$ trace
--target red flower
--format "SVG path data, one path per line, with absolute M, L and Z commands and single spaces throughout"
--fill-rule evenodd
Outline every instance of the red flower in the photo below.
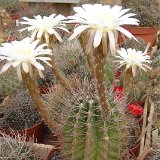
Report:
M 116 100 L 121 100 L 121 99 L 123 95 L 123 87 L 119 86 L 115 86 L 114 88 L 114 92 L 116 95 Z
M 123 87 L 119 86 L 115 86 L 114 88 L 114 92 L 117 93 L 122 93 L 123 91 Z
M 135 117 L 136 117 L 143 114 L 143 109 L 140 105 L 130 104 L 127 106 L 130 113 Z

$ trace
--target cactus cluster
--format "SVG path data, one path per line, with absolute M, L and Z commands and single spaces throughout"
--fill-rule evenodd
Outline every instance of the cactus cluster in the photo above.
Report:
M 89 72 L 87 64 L 84 55 L 83 57 L 83 52 L 79 42 L 76 38 L 74 41 L 64 41 L 64 43 L 60 44 L 56 44 L 54 48 L 54 53 L 56 58 L 56 62 L 61 71 L 62 71 L 67 78 L 71 79 L 76 76 L 77 77 L 81 77 L 82 80 L 85 76 L 89 76 L 90 73 Z M 53 75 L 51 68 L 50 68 L 44 64 L 45 65 L 44 78 L 37 77 L 37 81 L 39 86 L 50 86 L 53 84 L 57 83 L 57 81 L 55 75 Z M 107 77 L 105 78 L 109 81 L 107 78 Z
M 20 5 L 19 0 L 1 0 L 0 2 L 0 6 L 2 6 L 7 12 L 12 13 L 16 12 L 20 9 Z
M 8 73 L 1 75 L 0 76 L 0 95 L 3 96 L 10 96 L 15 93 L 19 91 L 21 89 L 25 87 L 19 82 L 19 81 L 15 72 L 14 73 L 6 74 Z
M 149 85 L 151 77 L 151 72 L 146 72 L 144 73 L 143 73 L 134 77 L 133 81 L 130 87 L 130 89 L 128 93 L 128 99 L 135 102 L 138 101 L 140 101 L 146 93 L 147 89 L 147 88 Z
M 128 99 L 132 101 L 139 101 L 146 92 L 145 92 L 149 84 L 151 76 L 151 70 L 147 72 L 142 72 L 142 73 L 140 72 L 133 78 L 132 83 L 130 86 L 130 88 L 128 94 Z M 148 46 L 149 48 L 148 47 L 148 52 L 149 52 L 153 49 L 145 43 L 143 39 L 139 38 L 137 38 L 137 41 L 136 41 L 132 39 L 128 39 L 124 41 L 121 45 L 121 47 L 127 49 L 127 48 L 131 48 L 137 50 L 137 51 L 139 50 L 144 52 L 145 51 Z M 124 76 L 121 76 L 121 79 L 120 82 L 122 86 L 124 81 Z
M 143 39 L 139 38 L 138 37 L 136 42 L 134 39 L 126 39 L 121 45 L 121 47 L 126 49 L 128 48 L 137 49 L 135 50 L 145 51 L 145 50 L 147 46 L 147 45 L 144 41 Z
M 50 116 L 55 123 L 56 121 L 55 131 L 58 131 L 58 134 L 63 136 L 62 141 L 64 148 L 64 155 L 66 159 L 73 160 L 77 160 L 84 159 L 88 160 L 99 159 L 99 160 L 106 159 L 112 160 L 128 158 L 129 156 L 128 148 L 129 142 L 129 136 L 126 127 L 130 125 L 128 121 L 126 124 L 127 118 L 123 109 L 126 107 L 123 103 L 119 106 L 116 104 L 110 91 L 107 92 L 109 104 L 110 104 L 110 113 L 108 121 L 106 121 L 103 119 L 101 107 L 98 101 L 98 97 L 95 88 L 94 81 L 85 80 L 80 84 L 79 88 L 77 88 L 69 94 L 60 89 L 56 92 L 47 94 L 49 95 L 44 95 L 43 100 L 46 107 Z
M 0 124 L 1 128 L 3 128 L 7 129 L 11 128 L 14 130 L 19 130 L 31 127 L 35 124 L 41 121 L 41 118 L 35 107 L 35 105 L 33 101 L 29 95 L 27 91 L 22 91 L 18 93 L 17 93 L 12 96 L 11 97 L 8 102 L 5 106 L 1 106 L 0 110 L 1 110 Z
M 0 132 L 0 159 L 4 160 L 5 159 L 10 159 L 15 160 L 13 159 L 19 160 L 23 159 L 30 160 L 34 160 L 36 157 L 33 151 L 34 143 L 33 141 L 25 142 L 25 136 L 16 135 L 16 136 L 11 138 L 9 135 L 5 135 L 4 133 Z
M 141 0 L 137 1 L 131 0 L 122 0 L 122 6 L 125 8 L 129 8 L 136 14 L 136 18 L 140 21 L 139 24 L 141 26 L 155 27 L 159 27 L 160 25 L 160 12 L 159 8 L 160 4 L 159 4 L 158 0 Z
M 54 47 L 54 51 L 56 59 L 57 64 L 59 67 L 67 77 L 68 77 L 73 74 L 77 74 L 77 75 L 82 77 L 89 75 L 89 71 L 88 69 L 86 60 L 84 56 L 83 55 L 83 51 L 79 42 L 77 39 L 75 39 L 71 41 L 66 41 L 62 44 L 59 45 L 59 44 Z

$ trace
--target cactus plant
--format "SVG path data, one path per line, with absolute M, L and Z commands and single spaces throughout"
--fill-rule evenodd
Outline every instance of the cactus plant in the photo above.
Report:
M 134 101 L 135 102 L 140 101 L 142 97 L 146 94 L 147 86 L 148 88 L 151 78 L 151 72 L 146 72 L 148 73 L 143 73 L 140 75 L 136 75 L 138 76 L 134 77 L 128 93 L 128 98 L 130 101 Z
M 22 91 L 18 93 L 17 93 L 12 96 L 11 97 L 6 105 L 7 106 L 1 106 L 0 111 L 1 111 L 0 122 L 0 128 L 8 129 L 19 130 L 20 130 L 31 127 L 41 121 L 41 118 L 39 114 L 36 109 L 35 105 L 32 100 L 27 91 Z
M 9 135 L 5 135 L 4 133 L 0 132 L 0 159 L 17 159 L 17 160 L 19 159 L 34 160 L 36 157 L 33 151 L 34 143 L 31 139 L 29 142 L 25 142 L 24 139 L 25 141 L 25 136 L 16 135 L 16 136 L 11 138 Z
M 135 76 L 135 77 L 130 80 L 133 82 L 131 82 L 127 92 L 128 98 L 131 101 L 139 101 L 145 93 L 146 90 L 149 84 L 149 83 L 151 76 L 151 71 L 147 71 L 149 72 L 142 72 L 136 75 Z M 136 50 L 139 51 L 147 52 L 147 53 L 151 51 L 153 49 L 150 46 L 145 43 L 143 39 L 139 38 L 137 38 L 137 41 L 131 40 L 133 39 L 128 39 L 124 41 L 120 46 L 126 49 L 131 48 Z M 120 81 L 121 84 L 124 85 L 125 79 L 125 72 L 124 74 L 122 73 Z M 133 76 L 131 75 L 128 77 L 130 78 Z
M 13 137 L 7 135 L 0 131 L 0 159 L 5 160 L 24 160 L 42 160 L 46 159 L 47 156 L 49 152 L 53 147 L 52 145 L 47 145 L 35 143 L 33 143 L 35 142 L 31 139 L 30 138 L 28 142 L 24 141 L 26 140 L 26 135 L 22 135 L 15 133 L 17 134 L 12 133 Z
M 17 75 L 14 73 L 6 74 L 8 73 L 1 75 L 0 76 L 0 95 L 3 96 L 10 96 L 17 92 L 21 89 L 24 88 L 22 84 L 18 81 Z
M 0 2 L 0 6 L 2 6 L 7 12 L 12 13 L 19 11 L 20 7 L 19 0 L 1 0 Z
M 64 43 L 59 45 L 55 45 L 54 50 L 55 55 L 58 67 L 62 70 L 64 74 L 68 77 L 73 74 L 76 73 L 80 76 L 82 77 L 90 75 L 87 67 L 87 63 L 84 56 L 83 57 L 83 52 L 80 44 L 78 40 L 79 39 L 75 39 L 71 41 L 64 41 Z
M 157 50 L 153 59 L 153 70 L 152 81 L 150 82 L 151 88 L 150 94 L 151 94 L 152 101 L 153 101 L 155 106 L 156 112 L 155 112 L 157 116 L 157 120 L 155 124 L 156 128 L 159 128 L 160 124 L 160 112 L 159 108 L 160 102 L 159 100 L 160 96 L 159 92 L 160 94 L 160 50 Z
M 159 27 L 160 25 L 160 15 L 159 17 L 160 13 L 159 6 L 160 5 L 158 1 L 159 0 L 141 0 L 137 1 L 131 0 L 122 0 L 122 6 L 125 8 L 129 8 L 136 14 L 136 18 L 139 19 L 140 22 L 139 23 L 140 26 L 157 27 Z
M 72 94 L 69 94 L 60 88 L 56 93 L 50 93 L 44 96 L 43 100 L 46 107 L 53 121 L 57 123 L 55 130 L 59 131 L 59 134 L 64 135 L 62 144 L 64 147 L 64 153 L 61 155 L 64 155 L 66 159 L 73 160 L 85 159 L 90 160 L 96 159 L 103 160 L 107 159 L 112 160 L 121 159 L 125 158 L 129 156 L 127 144 L 128 142 L 128 134 L 126 130 L 126 117 L 124 113 L 123 106 L 118 106 L 116 105 L 109 90 L 107 93 L 111 111 L 107 122 L 103 119 L 101 107 L 98 101 L 97 95 L 95 91 L 94 81 L 84 80 L 81 84 L 75 91 L 72 91 Z M 123 155 L 124 151 L 126 154 Z
M 143 39 L 139 38 L 137 38 L 137 41 L 136 41 L 132 39 L 126 39 L 121 45 L 121 47 L 126 49 L 129 48 L 130 48 L 138 50 L 145 51 L 145 50 L 147 46 L 147 45 Z
M 90 160 L 95 159 L 100 159 L 98 160 L 107 159 L 114 160 L 120 158 L 121 156 L 120 154 L 126 145 L 124 141 L 122 141 L 125 137 L 125 133 L 124 131 L 122 132 L 122 126 L 121 122 L 117 122 L 114 118 L 120 121 L 119 117 L 120 118 L 118 113 L 110 117 L 110 123 L 106 124 L 104 120 L 102 118 L 102 114 L 100 110 L 99 104 L 95 100 L 91 99 L 86 99 L 84 100 L 80 100 L 79 104 L 75 105 L 74 108 L 70 114 L 69 117 L 68 121 L 69 121 L 65 127 L 65 142 L 64 146 L 65 146 L 66 155 L 67 159 L 75 160 L 84 159 Z M 109 145 L 107 145 L 107 141 L 109 141 Z M 66 149 L 71 147 L 71 150 Z M 120 134 L 123 133 L 124 134 L 123 136 Z M 108 147 L 108 152 L 107 150 Z

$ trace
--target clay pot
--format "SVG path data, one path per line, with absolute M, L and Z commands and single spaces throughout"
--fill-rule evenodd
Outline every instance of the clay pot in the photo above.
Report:
M 9 42 L 16 40 L 16 36 L 14 35 L 10 35 L 6 36 L 3 36 L 3 41 L 8 43 Z
M 4 129 L 0 129 L 2 132 L 7 134 L 11 136 L 12 137 L 13 135 L 13 137 L 17 135 L 23 135 L 21 136 L 25 135 L 25 139 L 26 137 L 25 141 L 29 141 L 30 139 L 34 139 L 34 142 L 41 143 L 43 139 L 43 134 L 44 126 L 43 121 L 40 121 L 40 122 L 34 125 L 33 127 L 27 128 L 23 130 L 17 130 L 13 131 L 15 130 L 9 131 Z
M 59 144 L 55 146 L 50 152 L 47 156 L 47 159 L 45 160 L 52 160 L 53 158 L 58 159 L 60 158 L 60 148 L 59 150 L 60 146 Z
M 13 20 L 19 20 L 21 16 L 20 15 L 18 12 L 16 13 L 11 13 L 10 16 Z
M 137 144 L 132 148 L 129 150 L 130 154 L 135 158 L 138 157 L 140 148 L 140 143 Z
M 53 85 L 49 87 L 42 85 L 38 87 L 38 90 L 40 94 L 47 94 L 49 92 L 56 92 L 58 90 L 58 86 L 57 85 Z
M 137 27 L 133 26 L 123 26 L 123 28 L 124 28 L 134 35 L 135 37 L 143 39 L 146 43 L 149 43 L 150 42 L 152 47 L 153 46 L 154 46 L 156 42 L 157 37 L 157 33 L 159 29 L 158 28 L 148 27 L 139 27 L 135 26 Z M 123 42 L 125 37 L 124 37 L 120 34 L 119 33 L 118 42 L 119 44 Z

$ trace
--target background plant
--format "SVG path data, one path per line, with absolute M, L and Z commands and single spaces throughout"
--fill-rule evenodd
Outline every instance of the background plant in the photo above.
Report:
M 20 7 L 20 3 L 19 0 L 1 0 L 0 2 L 0 6 L 4 8 L 7 12 L 11 13 L 15 13 L 15 12 L 19 11 Z
M 56 13 L 53 7 L 51 7 L 51 4 L 47 5 L 45 4 L 44 6 L 44 3 L 38 3 L 34 2 L 33 6 L 31 3 L 30 6 L 26 9 L 28 10 L 23 10 L 22 14 L 21 12 L 22 16 L 23 17 L 34 18 L 34 16 L 39 15 L 44 16 L 48 16 L 54 13 Z
M 6 97 L 4 96 L 10 96 L 17 92 L 23 88 L 25 87 L 19 82 L 19 81 L 15 72 L 11 72 L 13 73 L 8 73 L 1 75 L 0 76 L 0 96 Z
M 70 81 L 71 83 L 72 79 L 74 82 L 75 77 L 82 79 L 86 76 L 90 76 L 90 75 L 85 57 L 84 57 L 82 49 L 78 40 L 76 38 L 75 40 L 69 41 L 64 40 L 64 42 L 60 44 L 56 44 L 55 43 L 53 53 L 54 51 L 56 62 L 58 67 L 63 73 Z M 56 79 L 55 75 L 52 72 L 51 68 L 47 66 L 44 64 L 45 65 L 44 78 L 44 79 L 41 78 L 37 76 L 37 81 L 39 86 L 45 86 L 49 87 L 59 84 L 59 83 Z
M 9 135 L 5 135 L 4 133 L 0 132 L 0 159 L 13 159 L 20 160 L 24 159 L 28 160 L 32 160 L 36 159 L 36 157 L 33 151 L 34 143 L 31 139 L 29 142 L 25 142 L 25 136 L 16 135 L 16 136 L 11 138 Z
M 129 91 L 127 96 L 130 101 L 137 101 L 141 100 L 146 93 L 146 91 L 151 79 L 151 71 L 146 71 L 148 72 L 144 72 L 140 73 L 140 72 L 133 78 L 132 83 L 128 91 Z M 144 52 L 146 49 L 148 46 L 148 53 L 149 52 L 153 49 L 147 45 L 142 39 L 138 38 L 136 39 L 139 41 L 137 41 L 130 39 L 125 40 L 121 45 L 121 47 L 126 49 L 130 48 L 135 49 L 138 51 L 139 50 Z M 120 85 L 123 86 L 124 78 L 125 73 L 123 71 L 120 78 Z M 124 68 L 120 69 L 123 70 L 124 70 Z
M 0 108 L 0 120 L 0 128 L 8 129 L 9 130 L 11 129 L 16 130 L 20 130 L 31 127 L 41 121 L 41 117 L 36 109 L 35 105 L 32 99 L 29 95 L 27 91 L 22 91 L 12 95 L 7 104 L 6 103 L 4 107 L 3 104 Z
M 155 128 L 159 128 L 160 126 L 160 109 L 159 111 L 160 99 L 159 101 L 160 97 L 160 93 L 159 95 L 160 91 L 160 50 L 157 50 L 155 54 L 154 53 L 153 62 L 153 68 L 152 81 L 150 83 L 151 87 L 151 91 L 150 92 L 152 100 L 154 103 L 156 111 L 155 112 L 157 116 L 157 120 L 155 122 Z
M 139 24 L 141 26 L 155 27 L 159 27 L 160 25 L 160 5 L 158 1 L 159 0 L 141 0 L 137 1 L 133 0 L 122 0 L 122 6 L 125 8 L 130 8 L 132 12 L 136 14 L 136 18 L 140 21 Z
M 57 63 L 57 64 L 59 67 L 67 77 L 68 77 L 73 74 L 77 74 L 79 76 L 84 77 L 89 75 L 90 74 L 88 68 L 86 60 L 83 54 L 83 51 L 79 42 L 77 39 L 75 39 L 71 41 L 63 41 L 65 42 L 59 45 L 58 44 L 54 47 L 54 51 Z
M 125 49 L 130 48 L 138 50 L 145 51 L 145 50 L 147 46 L 146 42 L 142 39 L 140 38 L 135 38 L 138 40 L 136 41 L 133 39 L 127 39 L 121 43 L 120 47 L 125 48 Z

